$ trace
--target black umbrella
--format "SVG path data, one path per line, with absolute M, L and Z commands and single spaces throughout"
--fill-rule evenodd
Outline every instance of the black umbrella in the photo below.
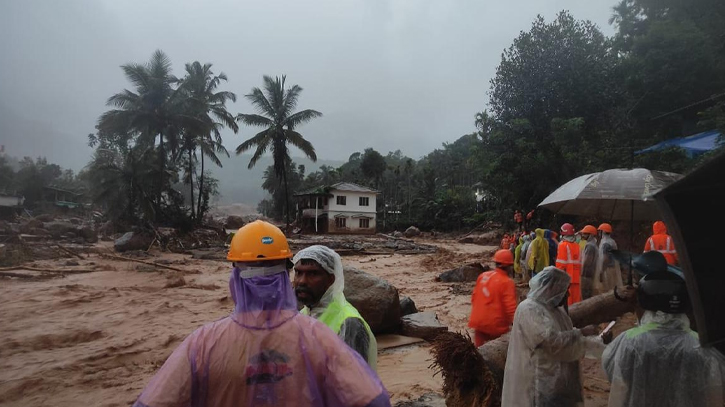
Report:
M 657 193 L 655 197 L 676 245 L 680 264 L 684 270 L 701 343 L 715 347 L 725 355 L 725 267 L 722 234 L 725 228 L 725 152 L 718 155 L 683 178 Z

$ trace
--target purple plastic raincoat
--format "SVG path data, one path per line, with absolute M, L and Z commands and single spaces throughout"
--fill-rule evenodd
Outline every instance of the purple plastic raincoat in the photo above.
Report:
M 296 302 L 287 271 L 281 265 L 281 269 L 233 269 L 230 279 L 230 291 L 236 305 L 233 314 L 223 319 L 203 326 L 195 331 L 174 351 L 137 400 L 133 407 L 170 407 L 302 406 L 390 406 L 389 396 L 377 376 L 357 353 L 349 348 L 324 324 L 297 312 Z

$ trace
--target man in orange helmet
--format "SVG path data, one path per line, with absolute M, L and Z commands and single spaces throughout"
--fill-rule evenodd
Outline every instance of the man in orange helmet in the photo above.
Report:
M 581 258 L 580 247 L 575 238 L 576 232 L 573 225 L 569 223 L 564 223 L 561 227 L 561 233 L 562 239 L 558 247 L 556 261 L 556 267 L 565 271 L 571 278 L 571 284 L 569 288 L 568 306 L 569 305 L 582 301 L 580 282 L 581 284 Z
M 227 259 L 234 263 L 228 286 L 236 307 L 230 316 L 202 326 L 187 337 L 170 356 L 141 394 L 134 407 L 198 406 L 219 407 L 274 405 L 279 406 L 359 406 L 390 406 L 389 397 L 378 377 L 355 351 L 351 349 L 331 330 L 321 322 L 299 313 L 289 276 L 291 252 L 284 234 L 275 226 L 263 221 L 256 221 L 241 227 L 232 240 Z
M 487 342 L 495 339 L 508 332 L 512 324 L 517 304 L 515 282 L 509 277 L 513 271 L 514 257 L 510 250 L 503 249 L 497 251 L 492 258 L 496 266 L 495 270 L 482 273 L 478 278 L 471 298 L 472 308 L 468 326 L 475 330 L 474 342 L 477 347 L 481 346 Z
M 617 243 L 612 237 L 613 227 L 608 223 L 602 223 L 597 229 L 601 233 L 600 238 L 596 272 L 594 282 L 594 293 L 597 294 L 610 291 L 617 287 L 623 287 L 623 282 L 620 267 L 618 262 L 614 260 L 611 252 L 618 249 Z
M 586 299 L 593 296 L 594 280 L 598 261 L 598 251 L 599 251 L 596 240 L 597 230 L 593 225 L 587 225 L 579 232 L 585 245 L 581 252 L 582 261 L 581 272 L 581 287 L 582 299 Z
M 644 248 L 644 252 L 653 251 L 658 251 L 663 254 L 669 265 L 677 265 L 678 259 L 673 240 L 669 234 L 668 236 L 666 225 L 661 221 L 656 221 L 653 225 L 653 235 L 648 238 Z

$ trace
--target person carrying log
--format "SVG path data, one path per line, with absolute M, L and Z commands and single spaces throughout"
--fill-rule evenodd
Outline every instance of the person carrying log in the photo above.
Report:
M 235 306 L 230 316 L 202 326 L 187 337 L 171 355 L 149 383 L 133 407 L 197 406 L 219 407 L 271 405 L 276 406 L 373 406 L 390 407 L 389 397 L 379 378 L 358 354 L 347 346 L 323 323 L 299 313 L 289 277 L 291 252 L 283 232 L 269 222 L 256 221 L 243 226 L 233 237 L 227 259 L 234 263 L 229 282 L 230 293 Z
M 573 225 L 569 223 L 564 223 L 561 227 L 561 231 L 562 239 L 558 246 L 555 266 L 565 271 L 571 277 L 571 284 L 569 288 L 568 305 L 572 305 L 582 300 L 581 287 L 581 256 L 579 244 L 575 240 L 575 230 Z
M 517 300 L 515 283 L 509 276 L 513 270 L 514 258 L 509 250 L 499 250 L 492 256 L 496 266 L 495 270 L 482 273 L 478 278 L 471 298 L 472 308 L 468 326 L 475 330 L 474 341 L 477 348 L 487 342 L 495 339 L 508 332 L 512 324 L 517 304 Z
M 319 320 L 329 327 L 349 346 L 360 354 L 375 371 L 377 367 L 377 342 L 368 324 L 353 305 L 348 302 L 344 295 L 344 277 L 342 261 L 338 253 L 325 246 L 319 245 L 313 245 L 298 252 L 293 259 L 295 274 L 293 284 L 298 302 L 305 306 L 300 312 Z
M 714 348 L 704 348 L 700 346 L 698 334 L 690 329 L 690 322 L 686 313 L 691 306 L 685 281 L 681 277 L 668 271 L 666 258 L 659 251 L 650 251 L 633 259 L 633 268 L 647 274 L 640 280 L 637 290 L 639 326 L 622 333 L 604 350 L 602 364 L 611 384 L 609 407 L 657 406 L 662 407 L 692 407 L 723 406 L 725 401 L 725 360 Z
M 583 400 L 582 380 L 579 361 L 589 351 L 595 352 L 603 350 L 604 346 L 600 338 L 587 338 L 598 333 L 598 328 L 591 326 L 580 329 L 573 328 L 573 324 L 564 307 L 567 301 L 568 290 L 571 279 L 567 273 L 555 267 L 547 267 L 530 281 L 531 290 L 526 300 L 521 303 L 516 311 L 507 352 L 502 392 L 502 407 L 532 406 L 537 407 L 578 407 L 584 405 Z

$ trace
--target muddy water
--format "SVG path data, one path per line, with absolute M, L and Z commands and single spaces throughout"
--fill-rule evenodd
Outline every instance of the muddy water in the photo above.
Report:
M 95 256 L 79 262 L 82 269 L 92 262 L 101 269 L 111 270 L 38 281 L 0 280 L 0 406 L 129 406 L 153 374 L 183 338 L 200 325 L 226 316 L 233 308 L 227 289 L 229 266 L 223 262 L 192 260 L 187 255 L 159 254 L 153 260 L 165 259 L 188 272 L 182 274 L 187 285 L 166 288 L 170 281 L 178 280 L 178 273 L 138 272 L 136 263 L 107 260 Z M 345 262 L 386 279 L 399 288 L 401 294 L 412 297 L 420 310 L 437 312 L 440 320 L 456 331 L 465 331 L 470 304 L 470 284 L 435 283 L 434 278 L 440 272 L 469 261 L 481 260 L 492 248 L 437 241 L 446 250 L 434 255 L 397 255 L 344 257 Z M 382 351 L 379 357 L 379 373 L 394 401 L 416 398 L 425 393 L 440 391 L 441 379 L 428 368 L 431 362 L 427 344 L 421 344 Z M 605 405 L 607 385 L 597 370 L 598 364 L 592 362 L 585 374 L 594 378 L 586 381 L 589 406 Z M 36 266 L 56 267 L 60 262 L 37 262 Z

